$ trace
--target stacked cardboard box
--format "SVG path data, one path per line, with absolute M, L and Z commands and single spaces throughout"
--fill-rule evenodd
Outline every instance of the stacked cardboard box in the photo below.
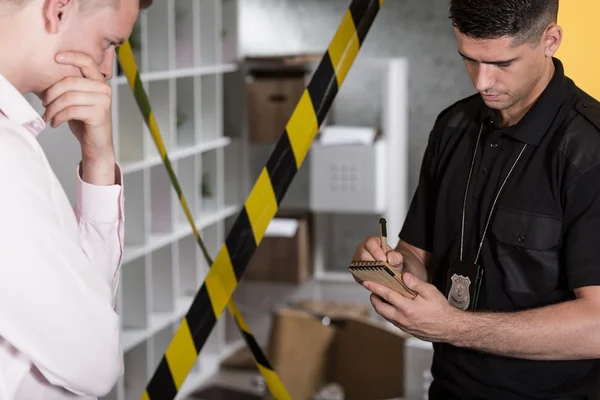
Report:
M 292 213 L 280 212 L 277 219 L 273 219 L 272 224 L 289 221 L 295 227 L 293 231 L 277 234 L 268 227 L 264 237 L 250 260 L 243 277 L 244 281 L 274 282 L 283 283 L 300 284 L 309 280 L 313 273 L 311 234 L 310 213 Z
M 407 336 L 398 330 L 391 330 L 387 325 L 374 320 L 369 316 L 371 308 L 365 305 L 318 302 L 302 302 L 278 310 L 274 316 L 266 352 L 273 367 L 280 377 L 293 399 L 310 400 L 321 388 L 330 383 L 336 383 L 344 390 L 344 400 L 372 400 L 398 398 L 404 396 L 404 342 Z M 253 366 L 251 357 L 246 356 L 243 361 Z M 229 361 L 225 364 L 240 366 L 238 354 L 238 363 Z

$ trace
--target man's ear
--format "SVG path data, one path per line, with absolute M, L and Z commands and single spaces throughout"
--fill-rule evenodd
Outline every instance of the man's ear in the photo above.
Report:
M 74 8 L 76 0 L 46 0 L 44 8 L 44 17 L 46 22 L 46 26 L 49 33 L 54 34 L 58 33 L 64 21 L 68 15 Z
M 559 48 L 562 41 L 562 37 L 563 33 L 561 27 L 555 24 L 551 24 L 547 29 L 544 34 L 543 38 L 545 49 L 545 53 L 546 57 L 553 57 Z

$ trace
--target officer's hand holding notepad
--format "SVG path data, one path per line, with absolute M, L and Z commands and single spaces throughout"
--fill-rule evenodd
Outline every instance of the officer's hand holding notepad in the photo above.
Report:
M 355 257 L 360 259 L 351 262 L 348 268 L 358 283 L 368 281 L 377 283 L 385 286 L 409 298 L 414 298 L 417 294 L 405 285 L 402 278 L 402 273 L 396 271 L 395 267 L 387 261 L 377 261 L 382 251 L 385 256 L 391 249 L 387 244 L 386 222 L 384 218 L 380 218 L 380 239 L 378 244 L 376 238 L 371 238 L 364 243 L 364 248 L 359 248 Z M 402 256 L 398 253 L 394 252 L 389 254 L 389 256 L 388 260 L 393 262 L 397 261 L 399 266 L 402 262 Z M 389 258 L 399 258 L 399 260 L 390 260 Z

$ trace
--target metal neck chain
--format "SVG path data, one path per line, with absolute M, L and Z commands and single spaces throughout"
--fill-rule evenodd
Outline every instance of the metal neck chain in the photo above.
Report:
M 466 187 L 464 195 L 462 215 L 461 240 L 460 249 L 460 261 L 463 262 L 464 236 L 465 228 L 466 208 L 468 193 L 472 176 L 476 155 L 484 125 L 484 123 L 482 123 L 479 131 L 471 164 Z M 509 177 L 512 173 L 527 145 L 526 143 L 525 143 L 518 156 L 508 173 L 503 182 L 496 195 L 488 216 L 484 230 L 475 259 L 474 263 L 477 264 L 483 244 L 496 203 Z

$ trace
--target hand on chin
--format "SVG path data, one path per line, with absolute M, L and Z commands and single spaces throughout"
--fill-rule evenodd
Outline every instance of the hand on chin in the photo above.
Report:
M 55 62 L 52 68 L 47 68 L 48 75 L 42 76 L 38 85 L 41 89 L 34 90 L 33 93 L 43 101 L 47 98 L 48 91 L 66 78 L 72 77 L 77 78 L 83 78 L 84 76 L 80 68 L 70 65 L 64 65 Z
M 64 59 L 57 58 L 57 62 L 61 63 L 61 70 L 66 72 L 43 93 L 42 100 L 46 111 L 43 118 L 51 127 L 55 128 L 66 122 L 75 136 L 81 143 L 83 156 L 94 159 L 104 157 L 107 153 L 110 159 L 113 153 L 112 144 L 111 119 L 111 88 L 95 61 L 89 56 L 82 53 L 63 53 Z

